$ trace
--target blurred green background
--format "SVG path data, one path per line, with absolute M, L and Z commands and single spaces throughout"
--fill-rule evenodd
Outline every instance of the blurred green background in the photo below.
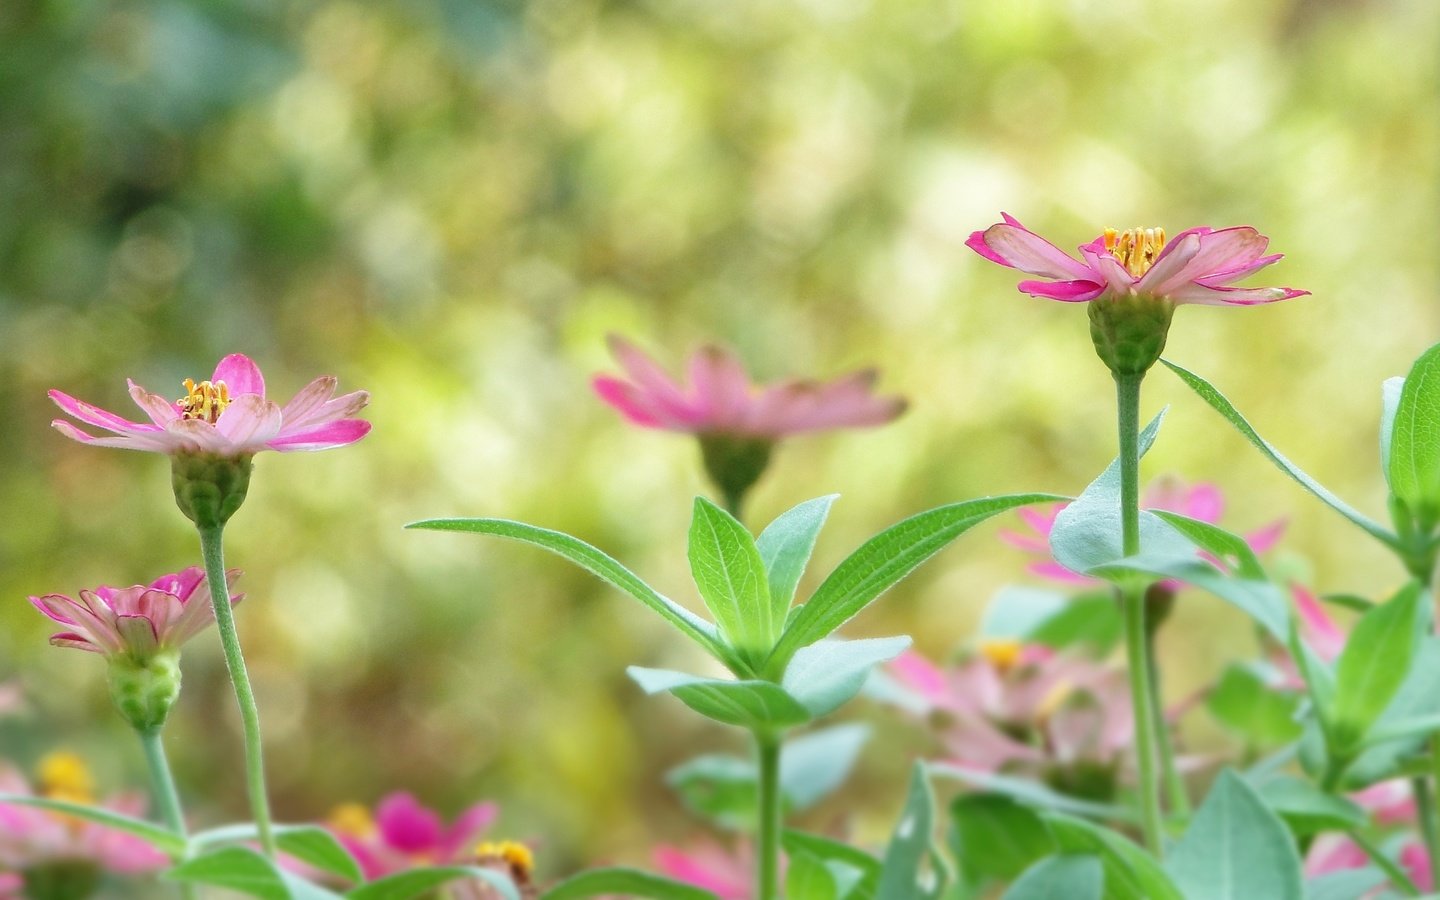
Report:
M 196 539 L 172 503 L 163 459 L 73 445 L 48 428 L 51 386 L 129 414 L 125 377 L 171 395 L 229 351 L 253 355 L 279 397 L 324 372 L 372 393 L 373 434 L 352 449 L 258 459 L 252 496 L 229 530 L 229 563 L 246 570 L 240 624 L 259 691 L 278 815 L 296 821 L 405 787 L 450 813 L 481 797 L 502 801 L 506 835 L 538 840 L 545 875 L 599 860 L 646 861 L 650 845 L 697 829 L 661 784 L 661 771 L 701 750 L 742 744 L 667 699 L 644 699 L 622 674 L 626 663 L 694 667 L 694 654 L 641 607 L 548 555 L 475 537 L 401 531 L 404 522 L 437 515 L 500 515 L 571 531 L 610 551 L 668 594 L 693 605 L 683 552 L 691 495 L 707 490 L 689 439 L 631 428 L 590 394 L 588 377 L 609 368 L 604 334 L 628 334 L 672 368 L 706 339 L 735 345 L 760 377 L 827 376 L 872 363 L 913 408 L 888 429 L 792 440 L 752 498 L 753 527 L 805 497 L 841 492 L 811 573 L 822 573 L 878 528 L 938 502 L 1023 489 L 1076 493 L 1112 456 L 1111 382 L 1089 346 L 1083 310 L 1018 295 L 1015 274 L 979 260 L 962 242 L 1005 210 L 1068 249 L 1114 227 L 1255 224 L 1287 258 L 1260 280 L 1311 289 L 1304 299 L 1250 310 L 1183 309 L 1167 355 L 1213 380 L 1282 450 L 1359 508 L 1384 515 L 1376 436 L 1380 384 L 1440 337 L 1437 63 L 1440 5 L 1353 0 L 1006 0 L 596 0 L 349 2 L 21 0 L 0 4 L 0 387 L 6 438 L 0 446 L 0 675 L 23 679 L 33 710 L 5 728 L 3 750 L 24 762 L 57 743 L 91 754 L 109 786 L 142 782 L 141 756 L 108 706 L 99 659 L 51 648 L 26 595 L 140 581 L 199 561 Z M 1173 410 L 1145 472 L 1220 482 L 1237 531 L 1288 516 L 1282 563 L 1323 590 L 1378 594 L 1401 576 L 1377 547 L 1276 473 L 1167 372 L 1148 382 L 1145 411 Z M 964 538 L 848 629 L 854 636 L 907 632 L 935 656 L 966 640 L 990 595 L 1026 575 L 993 523 Z M 211 824 L 245 815 L 236 720 L 218 648 L 207 635 L 188 649 L 185 693 L 167 733 L 195 815 Z M 1187 593 L 1160 648 L 1176 698 L 1254 649 L 1248 625 L 1219 600 Z M 899 806 L 906 753 L 926 744 L 893 728 L 868 752 L 849 805 L 824 806 L 814 820 L 875 835 Z M 1227 741 L 1198 714 L 1186 727 L 1191 747 L 1223 752 Z M 850 715 L 894 722 L 862 704 Z

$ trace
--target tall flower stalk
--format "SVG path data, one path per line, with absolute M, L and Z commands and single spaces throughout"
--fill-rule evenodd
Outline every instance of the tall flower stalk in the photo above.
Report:
M 1121 485 L 1121 545 L 1126 558 L 1141 551 L 1139 520 L 1139 406 L 1143 376 L 1161 356 L 1177 305 L 1242 306 L 1274 302 L 1300 296 L 1307 291 L 1277 287 L 1245 287 L 1234 284 L 1281 259 L 1279 254 L 1265 254 L 1269 240 L 1250 227 L 1187 229 L 1168 241 L 1164 229 L 1138 228 L 1120 232 L 1110 228 L 1080 248 L 1078 260 L 1029 230 L 1011 216 L 1003 214 L 1003 221 L 971 235 L 966 245 L 990 261 L 1042 278 L 1020 282 L 1017 289 L 1034 297 L 1087 304 L 1093 345 L 1115 379 Z M 1146 613 L 1147 579 L 1128 575 L 1116 584 L 1122 601 L 1136 735 L 1141 820 L 1147 847 L 1158 856 L 1163 853 L 1163 834 L 1156 752 L 1169 752 L 1168 740 L 1158 746 L 1156 684 L 1158 672 L 1151 662 Z M 1175 772 L 1172 758 L 1160 763 L 1164 772 Z M 1177 776 L 1170 776 L 1171 783 L 1184 795 Z
M 337 381 L 332 375 L 315 379 L 282 407 L 267 398 L 263 375 L 253 361 L 239 353 L 222 358 L 210 379 L 198 383 L 185 379 L 185 396 L 173 402 L 130 382 L 130 395 L 151 421 L 133 422 L 55 390 L 49 396 L 73 419 L 109 434 L 96 436 L 61 418 L 52 423 L 61 433 L 84 444 L 159 452 L 170 456 L 175 503 L 197 528 L 213 612 L 242 722 L 249 798 L 262 850 L 273 858 L 276 849 L 265 781 L 259 714 L 230 604 L 220 599 L 229 596 L 223 553 L 223 529 L 246 498 L 255 454 L 265 450 L 292 451 L 329 449 L 354 443 L 370 431 L 370 423 L 353 417 L 369 402 L 364 390 L 335 397 Z

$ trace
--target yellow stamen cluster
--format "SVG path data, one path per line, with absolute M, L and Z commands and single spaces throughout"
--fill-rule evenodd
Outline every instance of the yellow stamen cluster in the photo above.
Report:
M 479 844 L 474 851 L 480 862 L 495 861 L 503 862 L 507 867 L 512 878 L 519 884 L 527 884 L 534 870 L 534 857 L 529 847 L 519 842 L 506 840 L 498 842 L 485 841 Z
M 212 424 L 216 422 L 220 415 L 231 402 L 228 388 L 224 381 L 211 382 L 207 380 L 197 383 L 187 377 L 183 384 L 188 394 L 176 401 L 181 405 L 181 418 L 203 420 Z
M 351 837 L 362 838 L 370 836 L 376 829 L 374 820 L 368 809 L 357 803 L 345 803 L 334 808 L 327 818 L 327 823 L 333 831 Z
M 1013 639 L 988 639 L 981 641 L 978 648 L 979 654 L 989 662 L 1002 675 L 1007 673 L 1019 663 L 1023 652 L 1023 646 L 1020 641 Z
M 1166 236 L 1163 228 L 1135 228 L 1120 232 L 1112 228 L 1107 228 L 1104 233 L 1104 246 L 1107 252 L 1116 258 L 1132 276 L 1137 278 L 1145 274 L 1151 267 L 1165 246 Z
M 93 776 L 83 759 L 76 754 L 66 751 L 57 751 L 43 757 L 37 767 L 38 792 L 46 798 L 84 804 L 93 804 L 95 800 Z

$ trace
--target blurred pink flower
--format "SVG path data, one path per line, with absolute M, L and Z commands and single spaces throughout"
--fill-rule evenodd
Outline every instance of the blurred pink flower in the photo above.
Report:
M 424 807 L 409 792 L 395 792 L 383 798 L 372 813 L 359 804 L 347 804 L 336 809 L 327 821 L 327 827 L 358 861 L 368 880 L 425 865 L 469 864 L 475 862 L 477 845 L 482 834 L 495 820 L 498 810 L 494 803 L 475 804 L 463 812 L 448 827 L 438 814 Z
M 704 347 L 692 356 L 689 365 L 689 387 L 677 382 L 633 344 L 617 336 L 609 337 L 612 352 L 630 380 L 604 375 L 595 376 L 592 383 L 596 393 L 635 425 L 706 435 L 720 435 L 773 441 L 789 434 L 836 428 L 881 425 L 902 414 L 906 405 L 901 398 L 876 396 L 872 390 L 877 374 L 872 370 L 856 372 L 827 383 L 794 379 L 764 387 L 753 386 L 735 354 L 715 346 Z
M 1177 478 L 1162 478 L 1151 484 L 1141 499 L 1142 508 L 1172 512 L 1212 524 L 1219 524 L 1224 512 L 1224 495 L 1216 485 L 1203 482 L 1188 486 Z M 1045 558 L 1026 567 L 1031 573 L 1054 580 L 1074 584 L 1094 584 L 1096 580 L 1070 570 L 1050 558 L 1049 538 L 1057 516 L 1066 504 L 1058 504 L 1047 509 L 1021 509 L 1018 514 L 1030 530 L 1026 531 L 1007 530 L 1000 532 L 1001 539 L 1018 548 Z M 1286 524 L 1282 518 L 1244 536 L 1246 540 L 1256 554 L 1265 552 L 1276 544 Z M 1174 590 L 1178 584 L 1167 580 L 1166 585 Z
M 1134 724 L 1124 672 L 1090 660 L 1059 654 L 1047 647 L 1010 640 L 982 641 L 978 651 L 956 664 L 941 669 L 914 651 L 900 655 L 887 670 L 911 701 L 906 707 L 925 714 L 938 730 L 952 764 L 982 772 L 1016 774 L 1040 778 L 1060 790 L 1108 799 L 1120 773 L 1130 765 Z
M 661 874 L 676 880 L 702 888 L 715 894 L 722 900 L 750 900 L 754 892 L 754 852 L 748 844 L 743 844 L 731 850 L 714 841 L 704 841 L 687 849 L 661 844 L 653 853 L 654 864 Z
M 1402 824 L 1414 827 L 1418 821 L 1415 801 L 1407 779 L 1398 779 L 1375 784 L 1361 791 L 1350 794 L 1349 798 L 1368 812 L 1377 824 L 1386 825 Z M 1372 864 L 1366 852 L 1348 836 L 1340 833 L 1326 833 L 1316 838 L 1305 857 L 1304 870 L 1308 879 L 1332 872 L 1365 867 Z M 1434 889 L 1433 870 L 1423 844 L 1413 832 L 1405 837 L 1398 854 L 1399 863 L 1420 890 L 1428 893 Z
M 80 590 L 78 599 L 56 594 L 29 597 L 30 602 L 44 614 L 69 629 L 52 635 L 50 642 L 56 646 L 71 647 L 112 656 L 126 655 L 136 660 L 144 660 L 179 646 L 215 620 L 204 572 L 198 567 L 190 567 L 180 572 L 162 576 L 150 584 L 121 588 L 101 586 L 92 591 Z M 227 582 L 232 585 L 241 573 L 234 569 L 227 571 Z M 233 606 L 244 598 L 244 594 L 232 594 L 230 601 Z
M 52 389 L 48 395 L 67 414 L 84 424 L 113 434 L 99 438 L 60 418 L 51 424 L 63 434 L 81 443 L 165 453 L 200 452 L 234 458 L 267 449 L 282 451 L 321 450 L 347 445 L 359 440 L 371 429 L 369 422 L 351 417 L 368 403 L 368 392 L 360 391 L 334 397 L 337 381 L 332 375 L 316 378 L 282 408 L 266 398 L 264 379 L 255 363 L 240 353 L 222 358 L 210 380 L 197 383 L 185 380 L 186 396 L 172 402 L 129 382 L 130 396 L 152 421 L 136 423 Z
M 1018 290 L 1035 297 L 1071 302 L 1086 302 L 1105 295 L 1116 296 L 1139 295 L 1165 299 L 1174 304 L 1250 305 L 1274 302 L 1310 293 L 1302 290 L 1277 287 L 1236 287 L 1232 284 L 1283 258 L 1281 254 L 1264 255 L 1269 240 L 1249 226 L 1215 230 L 1208 227 L 1190 228 L 1167 241 L 1164 229 L 1133 229 L 1122 233 L 1111 229 L 1079 248 L 1080 261 L 1028 230 L 1009 214 L 1002 214 L 1003 222 L 973 233 L 965 244 L 989 261 L 1046 279 L 1021 281 Z
M 1290 593 L 1295 605 L 1301 637 L 1323 662 L 1333 663 L 1343 651 L 1348 635 L 1327 613 L 1323 604 L 1312 591 L 1299 584 L 1290 584 Z M 1289 648 L 1276 642 L 1270 645 L 1269 658 L 1277 673 L 1274 684 L 1277 689 L 1289 691 L 1305 691 L 1305 683 L 1293 659 Z
M 27 806 L 0 804 L 0 869 L 13 872 L 58 864 L 92 865 L 100 870 L 120 874 L 142 874 L 156 871 L 170 864 L 166 856 L 139 838 L 88 820 Z M 35 790 L 13 766 L 0 764 L 0 792 L 25 796 L 38 796 L 84 804 L 95 804 L 91 776 L 83 761 L 73 754 L 61 752 L 49 755 L 39 763 L 39 790 Z M 140 816 L 146 808 L 142 793 L 132 792 L 112 796 L 103 807 L 128 816 Z

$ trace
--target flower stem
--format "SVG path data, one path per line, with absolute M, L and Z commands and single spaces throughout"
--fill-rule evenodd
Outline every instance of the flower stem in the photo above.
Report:
M 1137 764 L 1139 772 L 1140 813 L 1146 847 L 1158 858 L 1163 856 L 1163 835 L 1156 764 L 1156 722 L 1146 623 L 1145 584 L 1131 581 L 1121 586 L 1131 696 L 1135 723 Z M 1116 373 L 1117 411 L 1121 476 L 1121 508 L 1123 551 L 1127 557 L 1140 552 L 1139 517 L 1139 409 L 1142 374 L 1124 375 Z
M 163 746 L 160 728 L 137 731 L 151 775 L 156 801 L 163 819 L 170 830 L 188 840 L 188 834 L 180 800 Z M 193 900 L 196 896 L 194 884 L 180 881 L 177 885 L 180 896 L 186 900 Z
M 1348 833 L 1351 838 L 1389 878 L 1392 886 L 1404 896 L 1417 897 L 1421 896 L 1422 892 L 1401 866 L 1400 866 L 1358 830 L 1353 830 Z
M 1175 762 L 1174 750 L 1164 712 L 1161 697 L 1159 674 L 1155 651 L 1155 636 L 1153 628 L 1147 635 L 1147 669 L 1149 678 L 1152 715 L 1157 725 L 1156 737 L 1169 814 L 1187 820 L 1192 812 L 1184 779 L 1181 775 Z
M 203 557 L 217 625 L 228 669 L 241 715 L 245 745 L 247 780 L 250 803 L 261 846 L 267 856 L 274 857 L 276 850 L 265 783 L 259 717 L 254 694 L 248 677 L 231 606 L 225 572 L 222 545 L 223 526 L 199 529 Z
M 755 897 L 759 900 L 775 900 L 778 896 L 779 847 L 782 823 L 779 775 L 781 740 L 777 734 L 756 730 L 754 734 L 758 759 L 759 787 L 758 856 L 757 860 Z

